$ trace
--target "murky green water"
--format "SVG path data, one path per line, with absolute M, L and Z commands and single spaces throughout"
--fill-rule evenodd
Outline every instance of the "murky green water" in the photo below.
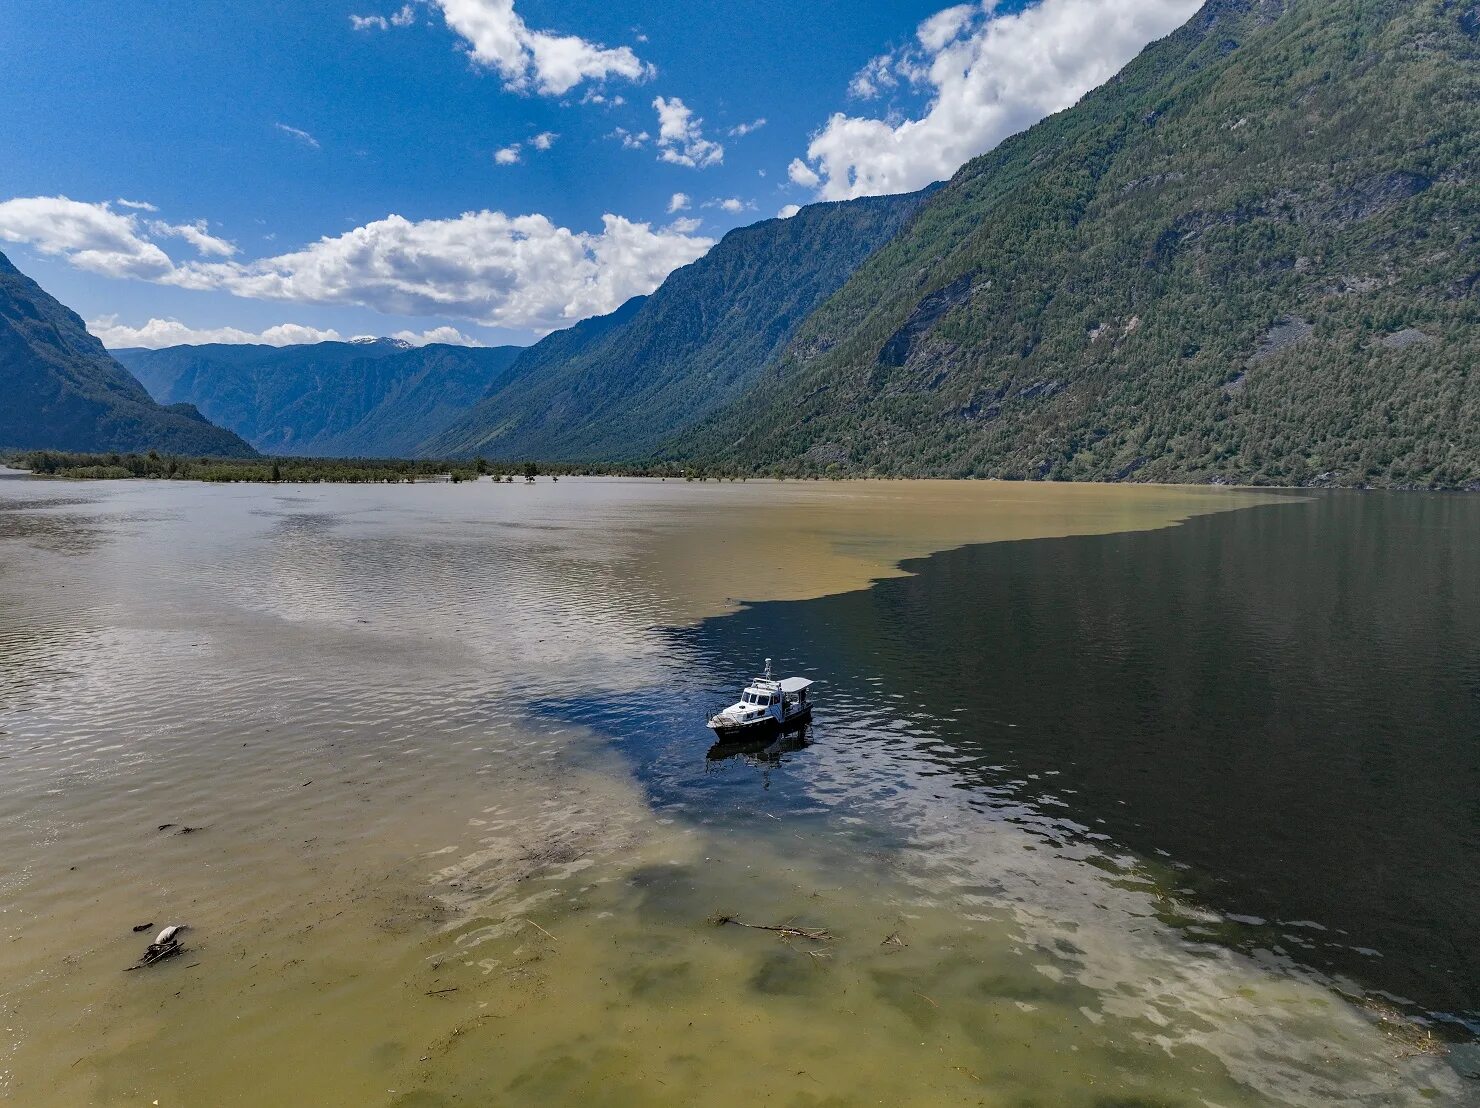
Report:
M 1191 720 L 1208 722 L 1204 751 L 1243 727 L 1267 765 L 1271 717 L 1231 718 L 1291 659 L 1322 600 L 1303 587 L 1241 594 L 1258 627 L 1284 628 L 1273 640 L 1232 628 L 1226 654 L 1169 665 L 1192 626 L 1227 613 L 1214 599 L 1229 566 L 1207 561 L 1226 522 L 1297 519 L 1314 550 L 1342 526 L 1299 499 L 1205 490 L 929 485 L 711 485 L 578 481 L 527 487 L 217 488 L 159 484 L 82 485 L 0 480 L 0 1094 L 19 1104 L 727 1104 L 1396 1104 L 1474 1101 L 1463 1055 L 1429 1049 L 1407 1017 L 1463 1012 L 1467 991 L 1443 994 L 1422 974 L 1366 978 L 1322 949 L 1274 948 L 1297 929 L 1279 910 L 1323 876 L 1319 854 L 1251 830 L 1220 852 L 1208 824 L 1183 827 L 1220 780 L 1174 756 Z M 711 757 L 701 711 L 769 653 L 824 681 L 812 745 L 774 757 Z M 1404 866 L 1430 820 L 1436 870 L 1468 859 L 1475 826 L 1446 802 L 1401 814 Z M 1435 698 L 1422 659 L 1407 664 L 1411 700 L 1388 700 L 1382 728 L 1468 717 Z M 130 974 L 143 924 L 190 923 L 185 957 Z M 1434 639 L 1458 643 L 1475 595 L 1461 558 L 1450 574 L 1454 618 Z M 1423 903 L 1431 876 L 1402 886 L 1423 913 L 1464 907 L 1470 875 L 1452 872 L 1459 901 Z M 1358 919 L 1346 873 L 1312 912 Z M 1364 518 L 1356 538 L 1402 551 L 1392 518 Z M 823 940 L 711 923 L 713 916 L 828 931 Z M 1289 764 L 1223 779 L 1240 792 L 1291 778 Z M 1406 987 L 1388 1023 L 1372 1010 L 1371 990 Z M 1304 720 L 1332 736 L 1331 697 L 1320 691 Z M 898 559 L 1007 539 L 942 556 L 895 580 Z M 1242 549 L 1257 562 L 1289 549 L 1291 532 Z M 1202 682 L 1223 663 L 1242 665 L 1221 697 Z M 1332 758 L 1329 741 L 1298 768 L 1315 781 Z M 1244 913 L 1272 918 L 1277 938 L 1263 943 Z M 1442 971 L 1463 977 L 1474 964 L 1433 951 Z M 1065 535 L 1075 558 L 1032 553 Z M 1294 786 L 1271 798 L 1289 823 Z M 1381 926 L 1362 941 L 1402 944 Z

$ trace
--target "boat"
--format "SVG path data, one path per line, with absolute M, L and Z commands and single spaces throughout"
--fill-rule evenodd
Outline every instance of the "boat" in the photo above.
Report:
M 706 723 L 721 741 L 747 739 L 803 726 L 811 718 L 812 704 L 808 691 L 814 682 L 804 678 L 773 679 L 770 659 L 766 658 L 765 674 L 754 679 L 743 691 L 739 701 L 712 714 Z

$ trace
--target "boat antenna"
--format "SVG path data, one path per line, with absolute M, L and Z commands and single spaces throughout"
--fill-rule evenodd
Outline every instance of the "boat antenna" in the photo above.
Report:
M 764 675 L 765 679 L 770 680 L 771 678 L 771 660 L 769 657 L 765 659 L 765 671 Z

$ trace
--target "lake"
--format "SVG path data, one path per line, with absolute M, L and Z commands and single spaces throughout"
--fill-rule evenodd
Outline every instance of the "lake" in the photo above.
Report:
M 697 483 L 596 479 L 509 485 L 211 487 L 167 482 L 75 483 L 0 479 L 0 1096 L 21 1104 L 333 1105 L 858 1103 L 1112 1106 L 1480 1103 L 1480 960 L 1471 937 L 1480 887 L 1480 498 L 1456 496 L 972 483 Z M 702 719 L 770 658 L 816 681 L 817 719 L 804 737 L 764 749 L 715 747 Z M 133 973 L 147 924 L 187 923 L 185 956 Z

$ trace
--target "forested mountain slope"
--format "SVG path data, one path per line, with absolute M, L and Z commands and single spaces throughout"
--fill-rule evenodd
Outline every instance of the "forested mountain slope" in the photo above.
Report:
M 618 460 L 646 456 L 664 438 L 744 393 L 814 308 L 839 287 L 856 268 L 911 217 L 926 193 L 814 205 L 789 219 L 775 219 L 730 232 L 707 256 L 674 272 L 652 296 L 627 304 L 615 314 L 551 335 L 521 356 L 505 379 L 458 424 L 424 444 L 421 453 L 430 456 L 536 457 L 555 460 Z
M 79 318 L 0 254 L 0 447 L 95 452 L 150 451 L 219 457 L 251 457 L 256 452 L 236 435 L 210 424 L 189 404 L 162 408 L 124 367 L 111 357 Z
M 416 348 L 389 339 L 370 342 L 329 342 L 286 347 L 217 345 L 181 346 L 155 350 L 129 349 L 115 352 L 160 401 L 185 401 L 197 405 L 207 416 L 238 432 L 264 452 L 305 456 L 405 456 L 465 413 L 512 364 L 520 347 L 472 348 L 437 344 Z
M 1472 0 L 1212 0 L 1181 30 L 1151 46 L 1108 85 L 966 166 L 802 328 L 747 396 L 666 445 L 662 455 L 754 470 L 1059 478 L 1456 486 L 1480 482 L 1480 10 Z

